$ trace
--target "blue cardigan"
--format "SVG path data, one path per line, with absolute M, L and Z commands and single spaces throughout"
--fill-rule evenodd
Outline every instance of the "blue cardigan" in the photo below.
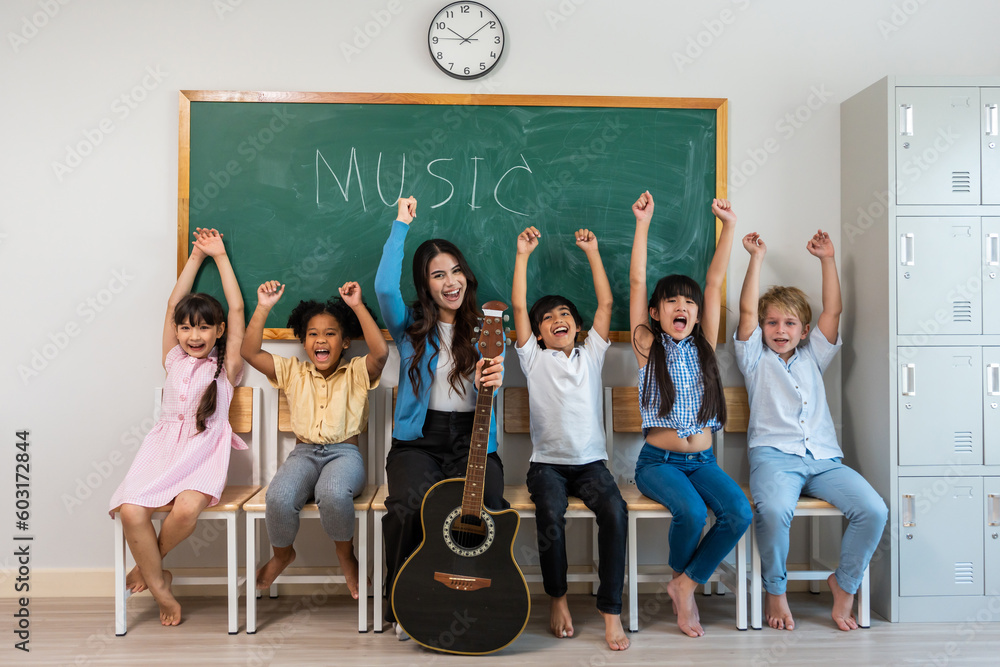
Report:
M 382 316 L 395 343 L 400 356 L 398 391 L 395 410 L 394 438 L 408 442 L 423 437 L 422 429 L 428 408 L 433 377 L 431 369 L 437 367 L 437 353 L 431 345 L 432 336 L 436 339 L 437 331 L 430 331 L 425 346 L 425 350 L 419 366 L 421 385 L 420 393 L 416 394 L 408 373 L 415 351 L 410 338 L 405 331 L 414 321 L 413 312 L 403 301 L 400 286 L 405 238 L 409 229 L 408 224 L 395 220 L 388 239 L 384 246 L 374 285 Z M 488 452 L 497 451 L 496 420 L 491 412 L 491 419 Z

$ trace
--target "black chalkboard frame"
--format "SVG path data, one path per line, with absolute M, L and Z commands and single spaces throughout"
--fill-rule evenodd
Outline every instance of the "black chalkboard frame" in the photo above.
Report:
M 189 226 L 190 202 L 191 103 L 198 102 L 339 104 L 414 104 L 480 106 L 614 107 L 619 108 L 693 109 L 715 110 L 716 119 L 715 174 L 715 197 L 727 197 L 728 151 L 728 100 L 724 98 L 684 98 L 605 96 L 525 95 L 464 95 L 448 94 L 241 91 L 203 91 L 181 90 L 179 94 L 178 209 L 177 238 L 177 270 L 179 274 L 187 260 L 191 238 Z M 267 328 L 264 333 L 265 339 L 295 339 L 290 328 Z M 719 336 L 719 343 L 725 342 L 726 322 L 726 287 L 724 283 Z M 612 331 L 611 342 L 629 342 L 631 338 L 629 331 Z M 721 232 L 721 222 L 716 219 L 716 243 Z M 387 331 L 383 330 L 386 339 L 391 339 Z

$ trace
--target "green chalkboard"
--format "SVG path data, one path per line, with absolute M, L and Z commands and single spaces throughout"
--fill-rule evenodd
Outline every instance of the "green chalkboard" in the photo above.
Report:
M 528 302 L 548 293 L 560 293 L 577 303 L 588 327 L 596 305 L 587 259 L 573 243 L 573 231 L 584 226 L 595 231 L 615 296 L 612 330 L 628 333 L 628 269 L 634 226 L 630 205 L 647 188 L 655 197 L 656 209 L 649 247 L 650 282 L 668 273 L 685 273 L 702 282 L 716 243 L 716 221 L 709 208 L 713 197 L 725 195 L 725 100 L 709 99 L 253 93 L 181 92 L 178 263 L 186 259 L 190 228 L 207 227 L 222 231 L 250 314 L 255 306 L 257 285 L 272 278 L 287 283 L 286 298 L 272 311 L 267 327 L 284 330 L 289 311 L 301 298 L 327 299 L 347 280 L 358 280 L 368 303 L 378 311 L 372 281 L 395 214 L 397 197 L 413 195 L 418 199 L 418 214 L 407 239 L 402 291 L 407 302 L 414 297 L 410 276 L 411 253 L 423 239 L 445 237 L 463 250 L 480 283 L 479 300 L 499 299 L 509 303 L 516 235 L 531 224 L 544 235 L 530 262 Z M 222 296 L 214 265 L 207 263 L 195 288 Z M 269 337 L 290 337 L 287 331 L 268 331 Z

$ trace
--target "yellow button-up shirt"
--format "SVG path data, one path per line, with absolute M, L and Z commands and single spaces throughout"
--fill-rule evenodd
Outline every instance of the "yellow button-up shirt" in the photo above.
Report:
M 299 441 L 312 444 L 330 444 L 343 442 L 367 429 L 368 416 L 368 390 L 378 386 L 379 380 L 370 383 L 366 363 L 366 355 L 341 362 L 340 366 L 326 379 L 311 362 L 272 354 L 276 380 L 271 382 L 272 386 L 284 390 L 288 398 L 292 429 Z

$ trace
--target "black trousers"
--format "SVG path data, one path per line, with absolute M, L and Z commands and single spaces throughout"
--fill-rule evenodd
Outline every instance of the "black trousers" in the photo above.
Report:
M 420 544 L 423 537 L 420 514 L 421 503 L 429 488 L 443 479 L 465 477 L 475 413 L 454 412 L 450 413 L 428 410 L 423 429 L 423 437 L 416 440 L 404 441 L 393 438 L 386 464 L 386 479 L 389 490 L 382 525 L 387 570 L 385 596 L 389 597 L 397 574 L 405 561 Z M 484 505 L 491 510 L 505 509 L 510 506 L 503 498 L 504 476 L 502 463 L 496 452 L 488 454 L 484 495 Z M 395 619 L 390 604 L 386 604 L 385 620 L 392 623 Z

